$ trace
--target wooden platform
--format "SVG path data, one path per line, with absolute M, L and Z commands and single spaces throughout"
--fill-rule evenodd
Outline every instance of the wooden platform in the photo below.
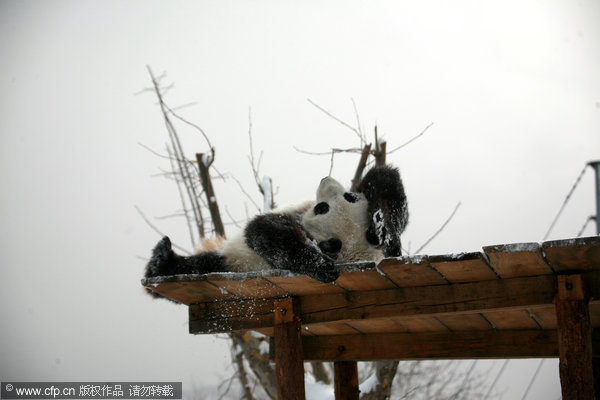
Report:
M 293 312 L 301 329 L 301 347 L 304 360 L 322 360 L 331 361 L 490 358 L 559 357 L 561 341 L 566 331 L 561 328 L 561 315 L 574 313 L 562 308 L 584 304 L 590 326 L 589 333 L 589 356 L 600 356 L 600 236 L 538 243 L 507 244 L 484 247 L 482 252 L 386 259 L 378 263 L 363 263 L 340 266 L 341 275 L 335 283 L 323 284 L 311 278 L 291 275 L 284 271 L 269 271 L 251 274 L 224 273 L 151 278 L 143 280 L 143 285 L 164 296 L 189 306 L 189 330 L 193 334 L 254 330 L 274 337 L 279 305 L 287 298 L 295 299 Z

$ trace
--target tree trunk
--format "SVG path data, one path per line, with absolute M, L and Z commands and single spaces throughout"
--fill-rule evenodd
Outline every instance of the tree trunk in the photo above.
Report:
M 375 372 L 377 379 L 377 384 L 367 393 L 361 393 L 360 400 L 388 400 L 391 396 L 392 385 L 398 366 L 398 361 L 385 361 L 375 363 L 376 368 Z

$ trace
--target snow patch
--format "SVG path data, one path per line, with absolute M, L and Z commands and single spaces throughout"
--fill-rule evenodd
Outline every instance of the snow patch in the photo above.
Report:
M 262 355 L 269 355 L 270 352 L 270 348 L 269 341 L 263 339 L 260 343 L 259 346 L 259 353 Z
M 305 396 L 306 400 L 334 400 L 335 398 L 334 390 L 333 385 L 327 385 L 321 382 L 315 382 L 313 377 L 307 374 L 305 377 L 306 382 L 305 385 Z
M 202 155 L 201 160 L 203 165 L 207 167 L 209 167 L 213 161 L 212 154 L 208 153 L 206 153 Z
M 360 384 L 359 389 L 361 393 L 370 393 L 376 390 L 378 385 L 379 385 L 379 381 L 376 373 L 374 373 L 362 383 Z
M 538 251 L 540 247 L 538 243 L 516 243 L 514 244 L 509 244 L 505 245 L 504 250 L 510 252 L 533 252 Z
M 261 183 L 261 189 L 263 194 L 264 204 L 264 212 L 267 212 L 272 210 L 273 206 L 272 189 L 271 185 L 272 181 L 270 177 L 266 176 L 264 176 Z

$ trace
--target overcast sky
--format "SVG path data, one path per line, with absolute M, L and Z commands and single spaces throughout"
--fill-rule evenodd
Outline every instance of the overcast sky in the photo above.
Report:
M 254 195 L 253 179 L 247 159 L 249 109 L 256 152 L 263 151 L 261 173 L 271 176 L 277 190 L 276 201 L 283 205 L 313 198 L 319 180 L 330 172 L 330 158 L 306 155 L 293 148 L 322 152 L 359 146 L 355 135 L 308 103 L 308 97 L 349 123 L 356 123 L 352 98 L 359 112 L 361 128 L 371 135 L 375 124 L 392 149 L 434 124 L 422 137 L 387 158 L 402 170 L 412 219 L 402 242 L 413 251 L 423 244 L 461 201 L 456 217 L 423 252 L 430 254 L 479 250 L 483 245 L 540 241 L 586 162 L 600 158 L 600 4 L 596 1 L 362 1 L 293 2 L 281 1 L 0 1 L 0 218 L 3 228 L 0 233 L 0 379 L 4 381 L 184 381 L 184 389 L 208 390 L 233 374 L 226 340 L 213 337 L 187 335 L 187 308 L 149 299 L 139 287 L 144 261 L 159 236 L 136 214 L 136 205 L 176 242 L 190 248 L 185 225 L 181 219 L 154 219 L 178 212 L 178 195 L 174 183 L 157 176 L 169 163 L 139 145 L 163 152 L 168 137 L 154 96 L 141 90 L 150 86 L 146 64 L 158 74 L 166 72 L 165 85 L 175 83 L 165 98 L 172 107 L 193 103 L 179 113 L 204 128 L 214 144 L 218 171 L 235 176 Z M 588 169 L 549 238 L 574 237 L 594 211 L 593 173 Z M 498 386 L 509 399 L 522 397 L 538 361 L 514 361 Z M 234 182 L 216 182 L 217 199 L 236 220 L 256 212 Z M 528 399 L 551 399 L 560 397 L 557 360 L 547 360 Z M 348 185 L 357 162 L 357 155 L 337 155 L 331 175 Z M 188 156 L 208 150 L 197 133 L 181 125 L 182 140 Z M 590 224 L 583 235 L 593 235 L 595 227 Z M 484 365 L 498 370 L 499 362 Z

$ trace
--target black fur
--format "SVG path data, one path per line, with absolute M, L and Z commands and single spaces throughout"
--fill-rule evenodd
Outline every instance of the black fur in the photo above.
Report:
M 336 238 L 332 238 L 325 241 L 318 242 L 318 247 L 329 257 L 333 259 L 337 258 L 342 247 L 342 241 Z
M 333 260 L 325 255 L 318 247 L 312 244 L 312 240 L 296 218 L 287 214 L 264 214 L 256 217 L 248 224 L 245 230 L 246 244 L 272 267 L 279 269 L 285 269 L 310 276 L 324 283 L 335 281 L 339 275 L 335 269 Z
M 366 233 L 366 237 L 369 243 L 383 247 L 384 255 L 388 257 L 401 256 L 401 245 L 400 236 L 408 222 L 408 215 L 407 201 L 402 181 L 398 169 L 387 166 L 381 166 L 370 169 L 358 185 L 357 191 L 363 193 L 369 202 L 368 212 L 370 225 Z M 378 231 L 377 226 L 383 228 Z M 375 224 L 377 219 L 380 224 Z
M 228 271 L 224 256 L 216 252 L 204 252 L 200 254 L 187 257 L 178 255 L 173 252 L 171 242 L 168 237 L 164 237 L 157 244 L 153 250 L 153 254 L 146 268 L 145 277 L 165 276 L 185 274 L 201 274 L 215 272 L 224 272 Z

